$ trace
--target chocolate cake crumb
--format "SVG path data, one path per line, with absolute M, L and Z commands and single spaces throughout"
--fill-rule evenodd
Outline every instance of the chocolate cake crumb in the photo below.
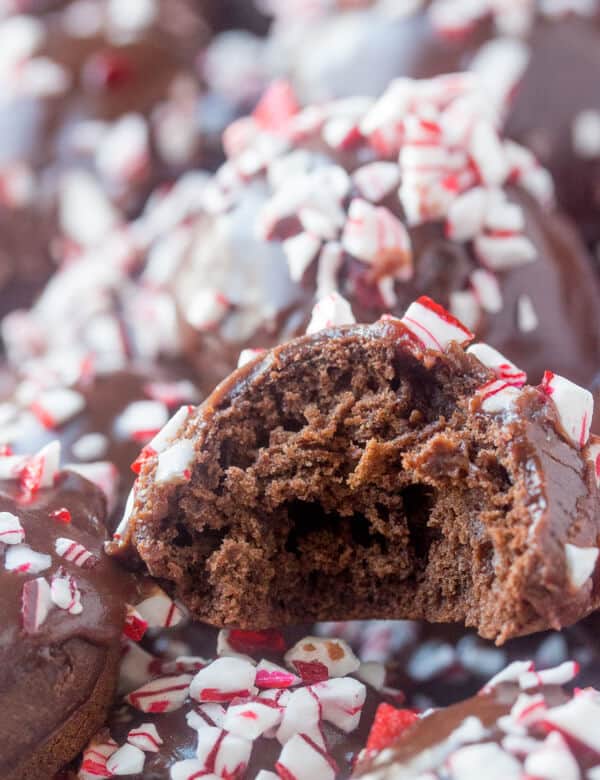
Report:
M 462 621 L 500 643 L 512 636 L 572 623 L 599 604 L 593 579 L 598 543 L 597 489 L 586 435 L 577 443 L 566 435 L 563 401 L 551 388 L 509 387 L 509 402 L 498 406 L 485 395 L 497 375 L 453 340 L 442 349 L 422 349 L 404 319 L 328 330 L 278 347 L 231 376 L 187 421 L 166 451 L 157 445 L 144 453 L 131 519 L 117 534 L 122 548 L 132 543 L 152 574 L 167 581 L 197 618 L 215 624 L 253 629 L 310 620 L 409 618 L 441 622 Z M 573 571 L 572 551 L 584 570 Z

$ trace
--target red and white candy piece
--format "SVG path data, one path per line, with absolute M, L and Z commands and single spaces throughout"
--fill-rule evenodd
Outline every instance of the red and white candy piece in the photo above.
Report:
M 442 307 L 426 296 L 422 296 L 417 301 L 412 303 L 401 320 L 405 326 L 418 340 L 425 348 L 443 351 L 454 341 L 463 346 L 473 340 L 474 336 L 467 328 Z
M 562 429 L 567 438 L 577 447 L 584 447 L 588 442 L 594 407 L 593 396 L 589 391 L 552 372 L 547 371 L 543 378 L 541 388 L 551 399 L 555 406 Z
M 473 355 L 485 366 L 493 371 L 499 379 L 503 380 L 509 385 L 517 387 L 521 387 L 527 382 L 527 375 L 514 364 L 498 351 L 484 343 L 478 343 L 468 346 L 467 353 Z
M 411 243 L 409 234 L 404 224 L 385 207 L 376 207 L 364 199 L 356 198 L 350 203 L 347 219 L 341 239 L 342 246 L 350 254 L 366 263 L 373 263 L 381 253 L 398 253 L 398 270 L 394 276 L 406 280 L 411 278 L 413 272 Z
M 112 773 L 107 768 L 107 760 L 118 750 L 118 745 L 113 739 L 98 735 L 97 737 L 93 739 L 83 753 L 82 762 L 78 775 L 78 780 L 97 780 L 97 778 L 110 777 Z
M 565 736 L 569 742 L 577 742 L 590 750 L 596 755 L 600 755 L 600 736 L 598 732 L 597 725 L 600 708 L 598 693 L 588 689 L 580 692 L 563 705 L 551 708 L 546 715 L 542 723 L 546 730 L 556 730 Z
M 96 149 L 95 160 L 97 168 L 105 178 L 120 181 L 133 181 L 139 178 L 146 171 L 149 161 L 148 134 L 148 127 L 145 119 L 139 114 L 127 114 L 116 121 L 103 136 Z
M 148 624 L 132 605 L 127 605 L 126 614 L 123 630 L 124 635 L 135 642 L 139 642 L 144 636 L 148 628 Z
M 579 672 L 579 665 L 573 661 L 567 661 L 555 667 L 539 671 L 530 670 L 523 673 L 519 676 L 519 685 L 522 690 L 548 685 L 563 685 L 569 683 L 576 677 Z
M 315 692 L 309 687 L 303 687 L 293 692 L 286 703 L 281 722 L 276 734 L 278 740 L 283 746 L 296 735 L 302 733 L 307 735 L 318 745 L 325 746 L 325 739 L 321 728 L 322 714 L 322 708 L 321 703 Z
M 285 655 L 285 663 L 292 669 L 306 682 L 310 683 L 323 681 L 330 677 L 342 677 L 357 671 L 360 666 L 360 662 L 346 641 L 338 639 L 329 639 L 309 636 L 296 643 Z
M 527 755 L 524 765 L 526 775 L 530 777 L 539 777 L 545 780 L 580 780 L 581 776 L 579 766 L 563 736 L 557 732 L 553 732 L 534 750 Z
M 8 546 L 5 557 L 5 569 L 13 572 L 25 574 L 35 574 L 40 573 L 48 569 L 52 564 L 52 556 L 34 551 L 29 545 L 22 544 Z
M 119 684 L 118 688 L 120 693 L 128 693 L 142 686 L 152 678 L 156 673 L 156 668 L 159 663 L 157 658 L 142 648 L 136 641 L 126 640 L 123 646 L 123 653 L 120 666 L 119 675 Z
M 162 713 L 175 711 L 181 707 L 187 698 L 190 690 L 190 684 L 193 679 L 191 675 L 185 674 L 171 677 L 163 677 L 153 680 L 131 692 L 127 697 L 127 701 L 135 708 L 145 713 Z
M 279 776 L 285 778 L 292 778 L 296 780 L 313 780 L 317 778 L 321 780 L 335 780 L 337 769 L 335 762 L 328 754 L 325 749 L 317 744 L 305 734 L 298 734 L 286 743 L 279 757 L 276 767 Z
M 534 671 L 535 665 L 530 661 L 514 661 L 507 666 L 491 678 L 485 686 L 483 690 L 488 691 L 505 682 L 512 682 L 517 683 L 522 675 L 528 672 Z
M 255 683 L 258 688 L 263 689 L 285 689 L 297 686 L 301 683 L 301 679 L 296 675 L 276 664 L 263 659 L 258 664 L 256 668 L 256 674 Z
M 22 623 L 24 631 L 29 634 L 36 633 L 45 621 L 52 606 L 51 590 L 45 578 L 42 577 L 26 581 L 23 586 L 21 610 L 22 618 Z
M 163 742 L 154 723 L 143 723 L 128 732 L 127 739 L 128 742 L 141 750 L 147 752 L 158 753 Z
M 130 403 L 115 421 L 115 427 L 118 435 L 143 444 L 152 439 L 165 425 L 170 417 L 167 406 L 159 401 L 142 400 Z
M 565 546 L 565 559 L 568 577 L 573 588 L 577 590 L 581 588 L 594 573 L 600 550 L 596 547 L 580 547 L 567 543 Z
M 96 556 L 81 544 L 71 539 L 61 537 L 56 539 L 55 544 L 55 550 L 58 555 L 70 562 L 74 563 L 78 566 L 88 568 L 96 564 L 97 560 Z
M 325 298 L 318 301 L 313 308 L 311 319 L 306 331 L 307 335 L 311 335 L 327 328 L 331 328 L 343 325 L 352 324 L 356 322 L 350 303 L 337 292 L 333 292 Z
M 234 778 L 243 777 L 246 768 L 250 760 L 252 749 L 252 742 L 243 738 L 214 727 L 208 727 L 198 731 L 198 743 L 196 753 L 197 757 L 205 772 L 212 773 L 221 778 Z
M 15 515 L 9 512 L 0 512 L 0 543 L 8 545 L 14 545 L 22 543 L 25 538 L 25 531 L 20 522 L 19 518 Z
M 346 733 L 350 733 L 358 727 L 367 693 L 366 687 L 362 682 L 350 677 L 344 677 L 325 681 L 312 686 L 312 690 L 318 698 L 321 706 L 323 720 L 327 721 Z
M 107 760 L 106 765 L 107 770 L 113 775 L 120 776 L 137 774 L 142 773 L 145 761 L 145 756 L 143 751 L 134 745 L 127 743 L 115 751 Z
M 276 706 L 270 706 L 259 701 L 252 701 L 244 704 L 233 704 L 228 708 L 223 725 L 226 731 L 250 741 L 254 741 L 278 725 L 282 718 L 282 711 Z
M 36 492 L 37 490 L 53 486 L 55 478 L 59 470 L 61 445 L 59 441 L 53 441 L 46 445 L 34 455 L 26 458 L 18 475 L 22 488 L 28 492 Z
M 186 482 L 191 478 L 191 468 L 194 458 L 194 442 L 188 439 L 184 439 L 174 444 L 170 447 L 159 454 L 155 475 L 154 477 L 156 484 L 178 484 Z
M 155 586 L 151 595 L 140 602 L 136 605 L 136 611 L 146 622 L 149 627 L 154 628 L 169 628 L 178 624 L 183 618 L 183 614 L 172 599 L 159 587 Z
M 374 203 L 378 203 L 384 198 L 399 184 L 400 172 L 398 167 L 395 163 L 383 161 L 376 161 L 362 166 L 355 171 L 352 175 L 352 179 L 356 187 L 362 196 L 368 201 Z
M 256 673 L 256 668 L 251 662 L 242 658 L 227 657 L 217 659 L 200 671 L 193 679 L 190 686 L 190 696 L 198 702 L 213 702 L 217 703 L 228 702 L 234 699 L 251 696 L 256 693 L 255 683 Z
M 72 615 L 78 615 L 83 611 L 83 607 L 81 603 L 81 593 L 74 578 L 61 569 L 53 576 L 51 583 L 51 597 L 54 604 L 61 609 L 65 610 Z
M 226 715 L 225 707 L 219 704 L 213 703 L 207 703 L 199 706 L 197 710 L 190 710 L 186 715 L 186 722 L 189 727 L 197 731 L 209 726 L 223 728 Z
M 42 392 L 31 405 L 30 409 L 46 429 L 56 429 L 81 412 L 85 406 L 85 399 L 82 394 L 69 388 L 56 388 Z

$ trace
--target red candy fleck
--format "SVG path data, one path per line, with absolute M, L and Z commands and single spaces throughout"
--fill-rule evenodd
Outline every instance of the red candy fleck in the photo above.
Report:
M 122 54 L 114 51 L 106 51 L 97 53 L 90 58 L 86 64 L 84 75 L 89 85 L 97 89 L 101 89 L 112 90 L 120 88 L 130 80 L 133 74 L 133 70 L 132 65 L 128 58 Z
M 228 636 L 228 644 L 237 652 L 251 654 L 267 651 L 278 652 L 284 652 L 286 648 L 285 639 L 280 631 L 273 629 L 269 629 L 261 631 L 248 631 L 236 629 L 232 629 Z
M 386 703 L 383 703 L 378 706 L 373 724 L 370 731 L 366 747 L 367 751 L 381 751 L 390 745 L 411 725 L 418 719 L 418 715 L 413 711 L 405 709 L 398 709 Z
M 144 636 L 148 627 L 148 622 L 141 618 L 139 614 L 134 611 L 130 611 L 126 617 L 123 632 L 128 638 L 135 642 L 139 642 Z
M 253 112 L 253 117 L 257 124 L 264 130 L 280 131 L 291 117 L 298 113 L 300 107 L 292 87 L 286 80 L 280 80 L 272 83 L 266 91 Z
M 224 692 L 218 689 L 210 688 L 205 688 L 200 691 L 199 696 L 199 700 L 203 702 L 220 703 L 228 703 L 237 698 L 244 699 L 248 697 L 251 691 L 246 690 L 248 689 L 230 692 Z
M 5 445 L 0 446 L 0 457 L 5 456 L 9 456 L 13 455 L 13 451 L 11 446 L 7 444 L 3 444 Z
M 157 454 L 155 450 L 151 446 L 147 446 L 142 449 L 140 453 L 136 459 L 131 465 L 131 469 L 134 473 L 139 474 L 144 463 L 148 460 L 153 457 Z
M 71 512 L 67 508 L 63 507 L 50 513 L 50 517 L 54 519 L 58 522 L 65 524 L 71 523 L 72 519 Z
M 308 685 L 326 681 L 329 677 L 328 667 L 318 661 L 312 661 L 308 662 L 302 661 L 294 661 L 294 666 L 304 683 Z

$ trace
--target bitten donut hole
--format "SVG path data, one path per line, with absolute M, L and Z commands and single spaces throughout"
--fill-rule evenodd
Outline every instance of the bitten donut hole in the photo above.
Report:
M 437 359 L 422 362 L 390 340 L 359 339 L 330 339 L 298 360 L 293 354 L 247 378 L 240 392 L 228 394 L 213 415 L 188 484 L 175 491 L 162 523 L 159 548 L 149 551 L 155 574 L 164 570 L 197 616 L 209 621 L 218 613 L 225 624 L 256 628 L 305 620 L 396 616 L 448 621 L 470 619 L 482 622 L 485 610 L 496 609 L 488 594 L 496 571 L 489 534 L 501 517 L 510 534 L 515 486 L 493 440 L 499 429 L 492 416 L 472 414 L 469 402 L 475 390 L 489 378 L 484 368 L 457 349 Z

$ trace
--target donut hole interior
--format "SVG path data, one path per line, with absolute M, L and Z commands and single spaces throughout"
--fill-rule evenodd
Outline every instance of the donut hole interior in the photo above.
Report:
M 491 416 L 470 414 L 468 400 L 489 375 L 458 348 L 427 366 L 391 342 L 340 338 L 295 360 L 293 356 L 251 378 L 215 412 L 190 483 L 176 494 L 160 533 L 166 545 L 175 547 L 176 570 L 171 554 L 168 573 L 196 615 L 210 621 L 218 613 L 221 623 L 255 628 L 304 620 L 372 617 L 426 618 L 436 620 L 482 619 L 482 610 L 491 609 L 489 593 L 495 566 L 488 529 L 501 517 L 510 519 L 514 501 L 514 481 L 493 443 L 497 426 Z

